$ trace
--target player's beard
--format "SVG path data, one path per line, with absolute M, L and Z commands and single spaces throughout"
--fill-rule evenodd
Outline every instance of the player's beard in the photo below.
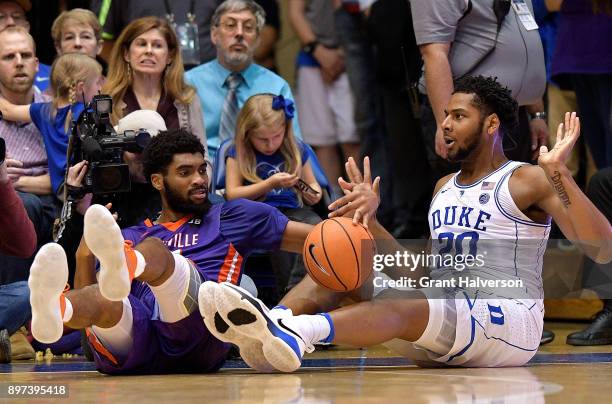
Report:
M 204 184 L 203 188 L 207 194 L 207 198 L 201 203 L 195 203 L 190 200 L 189 197 L 185 198 L 176 190 L 164 179 L 164 194 L 165 200 L 168 206 L 172 211 L 187 214 L 194 214 L 197 216 L 203 216 L 209 211 L 212 204 L 208 198 L 208 188 Z M 195 191 L 192 188 L 190 192 Z
M 482 131 L 484 127 L 484 119 L 482 119 L 479 124 L 477 129 L 468 136 L 467 137 L 467 142 L 465 146 L 458 148 L 456 152 L 452 156 L 449 152 L 448 158 L 449 162 L 454 163 L 460 162 L 466 160 L 471 154 L 479 145 L 481 140 L 482 135 Z

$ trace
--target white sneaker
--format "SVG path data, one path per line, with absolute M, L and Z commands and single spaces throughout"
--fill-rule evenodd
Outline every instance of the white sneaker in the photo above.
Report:
M 100 269 L 98 282 L 101 294 L 107 299 L 113 301 L 120 301 L 128 296 L 131 286 L 131 281 L 124 249 L 124 239 L 118 226 L 110 211 L 101 205 L 94 204 L 87 209 L 84 219 L 84 237 L 88 247 L 100 262 Z M 136 267 L 136 261 L 132 266 Z
M 62 247 L 54 243 L 50 243 L 43 246 L 38 252 L 30 269 L 28 284 L 30 291 L 30 301 L 32 313 L 31 331 L 35 339 L 43 343 L 52 343 L 60 339 L 63 334 L 63 313 L 65 306 L 63 293 L 68 280 L 68 269 L 66 255 Z
M 260 300 L 255 298 L 239 287 L 228 283 L 223 283 L 215 294 L 216 307 L 220 315 L 231 328 L 237 332 L 234 343 L 241 348 L 248 344 L 250 340 L 257 339 L 261 344 L 261 349 L 266 359 L 274 368 L 283 372 L 293 372 L 299 368 L 305 351 L 312 352 L 314 348 L 311 343 L 306 343 L 302 336 L 296 331 L 291 329 L 283 322 L 287 320 L 284 316 L 276 317 Z
M 223 318 L 218 313 L 215 303 L 215 296 L 220 287 L 218 283 L 212 281 L 208 281 L 201 284 L 198 295 L 198 301 L 200 312 L 203 318 L 206 327 L 216 338 L 224 342 L 231 343 L 240 347 L 240 354 L 242 358 L 248 366 L 261 372 L 273 372 L 275 369 L 266 359 L 262 351 L 261 342 L 253 338 L 246 338 L 241 336 L 227 324 Z M 237 341 L 240 337 L 242 344 L 238 346 Z

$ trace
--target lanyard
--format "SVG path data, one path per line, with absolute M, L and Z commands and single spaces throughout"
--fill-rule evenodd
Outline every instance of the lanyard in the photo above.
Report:
M 166 16 L 168 20 L 172 23 L 174 23 L 174 13 L 173 13 L 168 0 L 164 0 L 164 3 L 166 11 Z M 194 8 L 195 6 L 195 0 L 190 0 L 190 4 L 189 11 L 187 14 L 187 18 L 190 23 L 193 23 L 195 20 Z

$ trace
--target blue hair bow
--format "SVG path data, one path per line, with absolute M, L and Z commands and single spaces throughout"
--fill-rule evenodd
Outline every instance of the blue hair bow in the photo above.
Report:
M 292 119 L 295 114 L 295 108 L 293 100 L 283 98 L 283 95 L 273 96 L 272 103 L 272 108 L 275 110 L 279 110 L 283 109 L 287 120 Z

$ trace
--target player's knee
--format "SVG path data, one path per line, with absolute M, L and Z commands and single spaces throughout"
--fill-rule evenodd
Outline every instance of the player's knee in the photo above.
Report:
M 160 248 L 166 251 L 168 251 L 167 247 L 165 245 L 162 241 L 162 240 L 156 237 L 148 237 L 138 244 L 135 248 L 135 249 L 140 251 L 143 252 L 147 250 L 156 249 L 160 249 Z
M 173 265 L 173 259 L 171 253 L 161 239 L 154 237 L 150 237 L 145 239 L 134 248 L 144 256 L 147 263 L 155 262 L 164 266 L 164 267 L 168 267 L 169 265 Z

